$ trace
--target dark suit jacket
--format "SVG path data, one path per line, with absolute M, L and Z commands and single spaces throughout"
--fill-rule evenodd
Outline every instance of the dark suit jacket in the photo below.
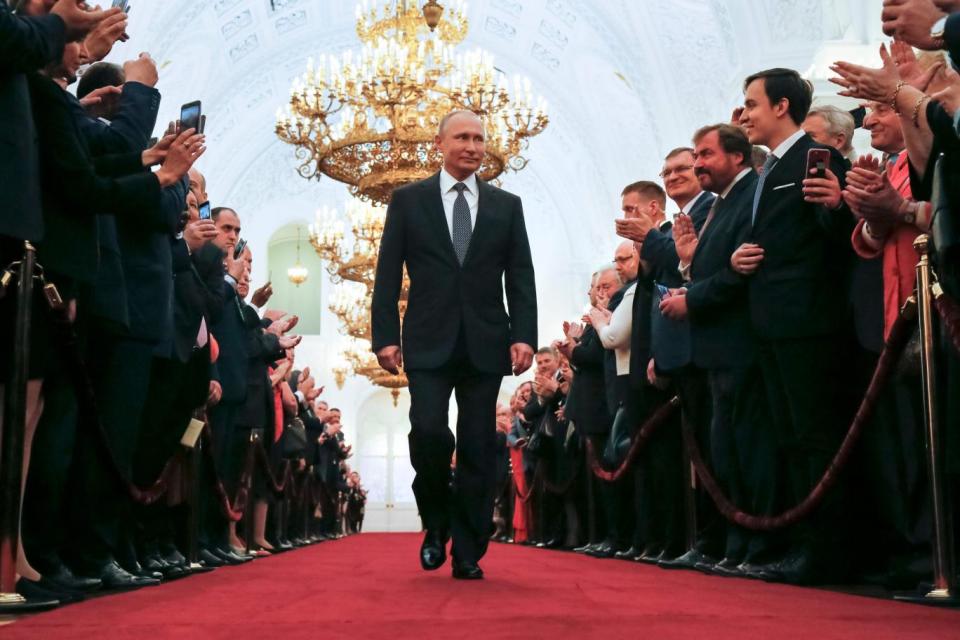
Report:
M 746 238 L 765 249 L 764 259 L 757 271 L 748 278 L 750 311 L 753 328 L 762 339 L 783 339 L 826 335 L 838 331 L 845 320 L 847 278 L 853 255 L 850 239 L 855 221 L 845 205 L 836 211 L 828 211 L 824 206 L 804 202 L 802 189 L 808 149 L 815 148 L 831 149 L 831 171 L 845 184 L 844 159 L 836 150 L 814 142 L 808 135 L 803 135 L 769 171 L 760 198 L 757 216 Z
M 674 243 L 671 226 L 664 229 L 654 229 L 648 232 L 641 247 L 641 258 L 652 267 L 652 274 L 658 281 L 669 287 L 677 287 L 682 285 L 682 279 L 678 271 L 679 260 Z M 706 219 L 716 196 L 709 192 L 702 192 L 689 214 L 698 234 Z
M 604 372 L 605 350 L 594 328 L 588 325 L 583 332 L 580 342 L 574 349 L 571 355 L 571 363 L 576 372 L 570 386 L 565 413 L 568 419 L 572 421 L 579 432 L 589 436 L 609 433 L 611 417 L 606 399 L 605 370 Z
M 264 332 L 264 324 L 253 307 L 241 301 L 246 343 L 246 350 L 249 360 L 247 368 L 247 392 L 244 407 L 237 420 L 238 424 L 251 428 L 269 428 L 266 442 L 272 442 L 274 407 L 274 397 L 269 378 L 268 366 L 285 356 L 284 350 L 279 347 L 278 336 Z
M 46 231 L 44 241 L 38 246 L 38 257 L 48 270 L 88 284 L 95 282 L 98 265 L 98 235 L 95 214 L 102 213 L 136 216 L 139 225 L 162 218 L 163 212 L 160 184 L 155 176 L 138 165 L 139 153 L 100 158 L 96 166 L 82 135 L 67 93 L 51 80 L 38 74 L 29 74 L 28 79 L 30 87 L 33 112 L 39 135 L 41 156 L 44 220 Z M 124 175 L 118 178 L 106 176 Z
M 396 189 L 392 197 L 381 242 L 372 305 L 372 345 L 375 352 L 386 346 L 402 344 L 405 367 L 410 370 L 439 368 L 449 361 L 462 331 L 471 363 L 482 372 L 509 374 L 511 343 L 537 344 L 536 281 L 519 197 L 478 180 L 479 207 L 469 249 L 462 267 L 457 261 L 443 209 L 438 173 L 428 179 Z M 409 299 L 401 336 L 400 316 L 397 305 L 405 263 L 410 279 Z M 510 316 L 504 308 L 504 282 Z
M 0 215 L 0 235 L 35 241 L 41 240 L 43 235 L 43 219 L 41 207 L 39 153 L 26 74 L 38 70 L 62 57 L 65 38 L 65 24 L 59 16 L 23 17 L 13 15 L 6 2 L 0 2 L 0 115 L 0 191 L 3 195 L 5 215 Z
M 94 156 L 129 151 L 141 151 L 147 148 L 152 133 L 155 127 L 160 103 L 160 95 L 157 90 L 137 82 L 124 83 L 120 97 L 118 111 L 109 124 L 97 118 L 90 118 L 74 96 L 69 95 L 83 135 L 91 152 Z
M 249 363 L 245 330 L 242 308 L 233 286 L 225 284 L 225 295 L 223 312 L 218 321 L 213 324 L 211 331 L 219 344 L 219 355 L 212 378 L 220 382 L 222 389 L 222 403 L 238 404 L 245 401 L 247 394 L 247 371 Z
M 228 285 L 224 282 L 223 253 L 215 244 L 207 243 L 192 255 L 188 252 L 185 240 L 175 238 L 172 242 L 172 250 L 174 285 L 174 334 L 170 349 L 165 355 L 185 363 L 190 360 L 195 346 L 202 320 L 206 321 L 208 332 L 222 315 Z
M 733 271 L 729 264 L 730 257 L 749 231 L 753 200 L 758 179 L 757 173 L 752 171 L 740 180 L 717 206 L 713 219 L 701 235 L 690 266 L 691 283 L 687 287 L 686 298 L 691 327 L 692 349 L 692 362 L 699 367 L 709 369 L 745 366 L 753 360 L 755 349 L 753 332 L 750 323 L 747 295 L 747 278 Z

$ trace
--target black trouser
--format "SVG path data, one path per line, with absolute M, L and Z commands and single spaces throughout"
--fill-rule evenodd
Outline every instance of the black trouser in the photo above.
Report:
M 95 355 L 89 363 L 100 416 L 111 457 L 123 480 L 118 479 L 110 463 L 104 459 L 104 452 L 92 436 L 78 440 L 76 467 L 80 494 L 79 502 L 78 561 L 94 569 L 115 557 L 130 558 L 132 554 L 132 501 L 125 483 L 132 480 L 134 454 L 139 437 L 142 413 L 149 387 L 154 343 L 117 337 L 101 331 L 91 331 L 90 353 Z
M 237 496 L 227 488 L 226 478 L 235 474 L 235 465 L 229 453 L 231 444 L 235 437 L 236 417 L 243 408 L 243 402 L 233 403 L 222 401 L 211 409 L 208 414 L 212 443 L 210 455 L 205 455 L 201 460 L 201 522 L 199 543 L 201 547 L 226 547 L 228 543 L 228 522 L 223 510 L 220 497 L 216 494 L 215 485 L 217 481 L 223 482 L 229 499 L 233 501 Z M 242 509 L 244 505 L 235 505 Z
M 820 479 L 838 449 L 851 417 L 843 408 L 847 405 L 842 384 L 846 362 L 844 347 L 834 335 L 761 342 L 758 357 L 773 429 L 777 440 L 779 455 L 766 461 L 780 471 L 786 487 L 786 502 L 780 508 L 791 508 L 805 498 Z M 848 532 L 844 524 L 844 487 L 842 479 L 831 489 L 818 509 L 808 518 L 800 522 L 791 533 L 793 548 L 809 553 L 821 560 L 841 562 L 844 558 L 842 536 Z M 766 477 L 772 477 L 775 471 L 764 470 Z
M 717 405 L 717 398 L 712 396 L 713 390 L 706 370 L 690 365 L 677 378 L 682 410 L 681 419 L 692 426 L 704 460 L 716 473 L 718 482 L 726 489 L 729 485 L 729 462 L 728 451 L 721 446 L 719 450 L 714 446 L 715 440 L 713 433 L 718 425 L 718 417 L 714 415 L 715 411 L 725 407 Z M 696 517 L 695 548 L 702 553 L 718 559 L 723 553 L 726 540 L 726 527 L 711 498 L 701 488 L 696 495 Z M 719 422 L 723 425 L 730 421 L 720 418 Z M 684 481 L 688 472 L 684 469 Z
M 149 487 L 161 474 L 167 462 L 178 451 L 179 443 L 195 409 L 204 403 L 208 393 L 210 349 L 196 350 L 190 361 L 185 363 L 165 358 L 155 358 L 152 363 L 151 384 L 144 408 L 141 432 L 136 454 L 133 477 L 139 487 Z M 167 543 L 174 537 L 170 525 L 169 510 L 164 499 L 148 506 L 137 506 L 136 512 L 141 552 L 154 549 L 160 541 Z
M 413 487 L 423 525 L 428 529 L 451 529 L 453 539 L 452 554 L 459 562 L 475 562 L 484 555 L 492 528 L 492 516 L 496 477 L 496 439 L 495 416 L 497 399 L 503 375 L 478 371 L 464 354 L 454 358 L 440 369 L 407 371 L 411 400 L 409 442 L 412 466 L 416 472 Z M 448 424 L 449 402 L 451 393 L 455 394 L 458 410 L 455 441 Z M 455 447 L 457 465 L 452 486 L 450 482 L 450 466 Z M 457 349 L 458 353 L 465 354 L 465 349 Z

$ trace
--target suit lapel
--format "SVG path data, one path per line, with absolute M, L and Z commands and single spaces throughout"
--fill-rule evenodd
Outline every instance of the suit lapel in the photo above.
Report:
M 443 252 L 454 264 L 458 263 L 445 215 L 440 187 L 439 172 L 421 183 L 421 201 L 427 218 L 426 222 L 436 235 L 438 242 L 444 247 Z
M 743 176 L 722 201 L 717 206 L 713 219 L 700 238 L 691 261 L 691 265 L 695 262 L 702 249 L 716 233 L 717 225 L 725 215 L 736 215 L 740 204 L 739 200 L 747 190 L 751 203 L 756 183 L 756 173 L 751 173 Z M 724 213 L 726 209 L 730 209 L 730 213 Z M 717 193 L 716 198 L 721 197 Z
M 793 180 L 798 183 L 789 189 L 803 187 L 800 183 L 804 179 L 802 167 L 798 169 L 798 157 L 802 163 L 811 140 L 806 134 L 793 144 L 782 158 L 780 158 L 772 168 L 764 181 L 763 189 L 758 206 L 756 219 L 753 225 L 754 230 L 759 229 L 770 216 L 765 215 L 766 204 L 770 197 L 774 188 L 783 184 L 783 180 Z

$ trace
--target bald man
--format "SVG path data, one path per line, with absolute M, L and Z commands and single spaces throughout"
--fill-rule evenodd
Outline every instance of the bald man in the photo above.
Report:
M 503 375 L 519 375 L 530 367 L 537 338 L 537 310 L 534 272 L 520 198 L 481 181 L 477 175 L 485 156 L 485 129 L 480 119 L 470 111 L 455 111 L 442 119 L 434 142 L 443 157 L 443 170 L 425 180 L 398 189 L 393 193 L 381 242 L 372 305 L 372 344 L 381 367 L 396 374 L 405 362 L 411 399 L 409 440 L 412 465 L 416 472 L 413 488 L 426 535 L 419 556 L 424 570 L 437 570 L 446 560 L 446 543 L 452 534 L 453 577 L 460 579 L 483 578 L 479 564 L 491 535 L 496 473 L 496 403 Z M 405 265 L 410 279 L 409 300 L 402 331 L 398 305 Z M 459 410 L 455 439 L 448 426 L 449 398 L 455 392 Z M 449 463 L 456 448 L 457 468 L 451 485 Z

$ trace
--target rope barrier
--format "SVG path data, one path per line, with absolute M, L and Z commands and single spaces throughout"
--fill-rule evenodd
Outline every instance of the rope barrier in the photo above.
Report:
M 526 493 L 522 492 L 517 482 L 516 475 L 514 475 L 514 484 L 518 497 L 522 504 L 528 504 L 532 498 L 534 493 L 534 488 L 536 487 L 542 476 L 542 467 L 539 463 L 535 470 L 528 489 Z M 518 473 L 523 473 L 522 468 Z
M 838 451 L 827 467 L 822 477 L 800 504 L 776 516 L 760 516 L 747 513 L 735 506 L 719 486 L 712 472 L 703 459 L 691 424 L 683 420 L 682 430 L 683 438 L 690 459 L 701 482 L 723 516 L 728 520 L 747 529 L 758 531 L 771 531 L 792 525 L 809 515 L 822 501 L 825 495 L 835 484 L 866 424 L 872 416 L 881 394 L 909 340 L 915 327 L 916 301 L 908 301 L 894 325 L 879 359 L 867 390 L 859 408 Z
M 568 477 L 564 483 L 555 485 L 547 479 L 547 475 L 544 471 L 542 479 L 544 489 L 548 492 L 554 495 L 566 495 L 573 486 L 579 474 L 580 465 L 576 463 L 576 458 L 573 458 L 572 468 Z M 540 465 L 546 465 L 546 461 L 540 461 Z
M 675 396 L 659 407 L 643 424 L 634 436 L 626 456 L 616 470 L 610 471 L 603 469 L 601 462 L 596 456 L 596 452 L 590 439 L 586 439 L 586 449 L 588 461 L 592 471 L 596 477 L 607 482 L 616 482 L 624 475 L 635 460 L 643 447 L 656 431 L 676 410 L 680 404 L 679 398 Z

